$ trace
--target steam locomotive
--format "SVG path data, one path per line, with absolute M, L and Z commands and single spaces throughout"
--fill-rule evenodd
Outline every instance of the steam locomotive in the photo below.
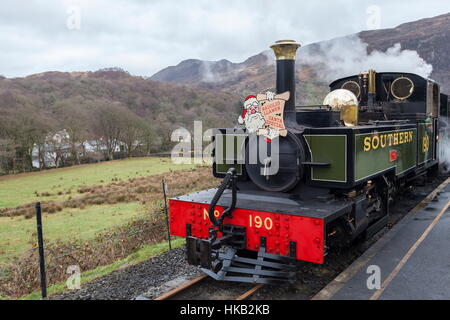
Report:
M 400 72 L 377 72 L 373 70 L 337 80 L 330 84 L 330 92 L 321 106 L 295 106 L 295 55 L 299 44 L 290 40 L 276 42 L 272 47 L 276 57 L 276 93 L 290 92 L 282 114 L 286 134 L 271 139 L 242 128 L 215 129 L 212 174 L 224 180 L 220 187 L 169 199 L 171 235 L 186 237 L 187 260 L 190 264 L 199 265 L 209 275 L 218 280 L 260 283 L 284 283 L 295 281 L 295 261 L 301 261 L 322 264 L 330 248 L 348 246 L 358 239 L 369 238 L 386 226 L 389 220 L 389 206 L 398 192 L 422 176 L 436 173 L 439 165 L 439 118 L 449 116 L 449 97 L 440 92 L 440 84 L 415 74 Z M 270 170 L 276 159 L 276 170 Z

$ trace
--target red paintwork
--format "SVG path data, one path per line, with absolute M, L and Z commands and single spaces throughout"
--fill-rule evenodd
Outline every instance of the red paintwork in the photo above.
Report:
M 324 223 L 323 219 L 298 216 L 269 212 L 258 211 L 242 209 L 234 209 L 232 218 L 225 218 L 223 223 L 246 227 L 246 236 L 247 242 L 246 246 L 248 250 L 258 251 L 260 246 L 260 237 L 265 235 L 267 252 L 287 256 L 289 255 L 289 242 L 294 240 L 297 244 L 297 260 L 307 261 L 322 264 L 324 260 Z M 175 200 L 169 200 L 170 216 L 170 233 L 175 236 L 186 237 L 186 224 L 191 224 L 191 235 L 197 238 L 208 239 L 208 231 L 211 223 L 207 215 L 209 204 L 205 204 Z M 225 208 L 216 205 L 216 209 L 220 215 Z M 262 225 L 258 228 L 259 219 L 255 222 L 255 216 L 260 216 Z M 250 215 L 254 218 L 250 227 Z M 269 229 L 264 226 L 264 221 L 266 221 L 266 225 Z
M 390 162 L 396 161 L 397 159 L 397 151 L 393 150 L 395 151 L 390 151 Z

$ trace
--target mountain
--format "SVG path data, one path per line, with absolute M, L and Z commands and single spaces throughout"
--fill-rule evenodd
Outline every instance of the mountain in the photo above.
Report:
M 297 57 L 297 102 L 305 104 L 313 104 L 320 103 L 328 89 L 327 84 L 335 77 L 347 75 L 344 71 L 336 72 L 336 68 L 341 66 L 329 66 L 334 63 L 339 64 L 335 59 L 344 59 L 341 63 L 365 67 L 360 60 L 366 60 L 382 67 L 386 72 L 388 68 L 397 71 L 416 71 L 414 70 L 399 70 L 401 64 L 405 68 L 414 69 L 416 61 L 420 70 L 427 70 L 423 64 L 431 64 L 433 71 L 429 76 L 442 84 L 443 90 L 450 93 L 450 30 L 450 12 L 443 15 L 402 24 L 394 28 L 377 30 L 365 31 L 345 37 L 308 45 L 299 49 Z M 275 82 L 275 74 L 273 62 L 273 55 L 269 50 L 255 55 L 240 63 L 233 63 L 227 60 L 213 61 L 205 61 L 192 59 L 183 61 L 176 66 L 170 66 L 154 74 L 150 79 L 160 81 L 184 84 L 199 88 L 205 88 L 237 93 L 242 97 L 251 93 L 273 87 Z M 414 50 L 419 55 L 415 56 L 411 52 L 399 53 L 395 44 L 401 44 L 401 50 Z M 386 52 L 388 60 L 382 55 L 373 53 L 379 51 Z M 411 59 L 410 64 L 404 65 L 405 59 Z M 329 52 L 335 50 L 334 55 L 330 57 Z M 346 54 L 351 57 L 345 61 Z M 355 70 L 354 73 L 366 70 Z M 322 61 L 317 58 L 322 56 Z M 359 52 L 359 56 L 354 55 Z
M 206 61 L 191 59 L 183 61 L 176 66 L 172 66 L 162 70 L 149 78 L 158 81 L 183 84 L 200 89 L 208 89 L 235 93 L 242 97 L 259 91 L 274 90 L 275 76 L 275 70 L 270 51 L 266 51 L 249 58 L 241 63 L 233 63 L 227 60 L 213 61 Z M 313 100 L 318 96 L 323 96 L 327 90 L 325 82 L 317 77 L 312 67 L 307 65 L 302 65 L 297 71 L 297 93 L 302 92 L 297 98 L 306 103 Z
M 225 126 L 233 126 L 239 107 L 239 97 L 235 94 L 194 88 L 174 83 L 166 83 L 133 76 L 122 70 L 113 68 L 91 72 L 47 72 L 20 78 L 0 78 L 0 167 L 9 165 L 11 154 L 16 154 L 16 157 L 26 157 L 30 163 L 30 154 L 34 144 L 43 144 L 46 136 L 65 130 L 72 132 L 71 137 L 79 140 L 73 142 L 88 141 L 109 138 L 113 143 L 120 138 L 123 142 L 128 135 L 131 144 L 144 137 L 150 151 L 156 152 L 170 150 L 170 133 L 178 127 L 185 127 L 192 131 L 194 120 L 203 119 L 203 129 Z

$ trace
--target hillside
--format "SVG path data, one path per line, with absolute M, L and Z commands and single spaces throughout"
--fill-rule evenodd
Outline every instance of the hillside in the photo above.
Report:
M 450 35 L 450 13 L 443 15 L 404 24 L 394 28 L 369 31 L 365 31 L 345 37 L 308 45 L 299 49 L 297 57 L 297 98 L 300 103 L 320 103 L 327 89 L 327 85 L 333 76 L 344 76 L 351 72 L 359 72 L 365 70 L 356 70 L 357 66 L 366 67 L 362 62 L 367 61 L 385 69 L 380 71 L 385 71 L 389 68 L 407 72 L 398 68 L 423 70 L 425 62 L 432 65 L 431 77 L 442 84 L 444 90 L 450 92 Z M 150 78 L 154 80 L 187 84 L 200 88 L 208 88 L 237 93 L 242 95 L 274 86 L 274 74 L 273 57 L 271 51 L 265 51 L 249 58 L 241 63 L 233 63 L 226 60 L 216 61 L 186 60 L 175 66 L 168 67 L 160 71 Z M 417 51 L 418 55 L 414 55 L 410 52 L 400 52 L 395 44 L 401 44 L 401 50 L 412 50 Z M 375 51 L 387 52 L 387 60 Z M 342 65 L 353 65 L 354 69 L 348 68 L 343 70 Z M 410 63 L 405 65 L 405 60 L 411 59 Z M 335 69 L 340 66 L 342 70 Z M 375 59 L 381 56 L 380 60 Z
M 140 149 L 139 156 L 154 152 L 167 151 L 171 149 L 170 134 L 177 126 L 192 129 L 194 120 L 203 120 L 203 130 L 214 127 L 232 125 L 236 116 L 232 113 L 238 110 L 239 97 L 230 93 L 196 89 L 178 84 L 164 83 L 133 76 L 122 70 L 112 68 L 93 72 L 47 72 L 22 78 L 0 78 L 0 171 L 28 169 L 31 167 L 33 146 L 38 146 L 41 160 L 45 150 L 47 157 L 53 157 L 52 162 L 61 164 L 80 163 L 79 154 L 87 151 L 82 141 L 95 141 L 103 154 L 94 159 L 81 159 L 88 161 L 112 158 L 115 151 L 123 144 L 126 153 L 131 154 L 139 145 Z M 70 147 L 70 153 L 62 149 Z
M 70 145 L 73 158 L 78 158 L 76 154 L 84 150 L 76 150 L 75 146 L 82 147 L 82 141 L 96 141 L 100 143 L 106 159 L 111 159 L 120 142 L 126 145 L 128 155 L 136 148 L 137 141 L 143 149 L 140 154 L 171 150 L 170 135 L 177 126 L 192 129 L 195 120 L 202 119 L 204 129 L 233 124 L 238 105 L 239 97 L 230 93 L 207 90 L 200 90 L 177 84 L 164 83 L 133 76 L 122 70 L 112 68 L 93 72 L 47 72 L 22 78 L 0 79 L 0 173 L 2 167 L 16 167 L 16 159 L 20 160 L 19 168 L 26 161 L 26 167 L 31 165 L 33 146 L 52 148 L 46 153 L 57 157 L 64 145 Z M 70 141 L 55 143 L 57 137 L 63 138 Z M 63 159 L 53 159 L 55 163 Z
M 80 108 L 88 114 L 98 106 L 106 104 L 124 106 L 152 125 L 169 129 L 181 126 L 191 127 L 194 120 L 203 119 L 207 125 L 215 125 L 232 120 L 228 113 L 236 106 L 239 98 L 229 93 L 214 92 L 207 90 L 196 90 L 183 85 L 163 83 L 157 81 L 147 80 L 141 77 L 132 76 L 122 70 L 107 70 L 94 72 L 49 72 L 37 74 L 22 78 L 6 79 L 0 79 L 0 112 L 21 108 L 29 108 L 33 111 L 57 117 L 59 112 L 66 108 Z

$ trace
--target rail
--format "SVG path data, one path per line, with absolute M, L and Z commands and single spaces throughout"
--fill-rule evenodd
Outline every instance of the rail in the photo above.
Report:
M 175 297 L 183 292 L 185 292 L 191 288 L 195 285 L 203 281 L 204 280 L 210 278 L 206 275 L 201 275 L 189 281 L 184 283 L 177 287 L 152 300 L 169 300 Z M 253 287 L 240 295 L 231 299 L 232 300 L 244 300 L 248 298 L 265 285 L 262 284 L 258 284 Z

